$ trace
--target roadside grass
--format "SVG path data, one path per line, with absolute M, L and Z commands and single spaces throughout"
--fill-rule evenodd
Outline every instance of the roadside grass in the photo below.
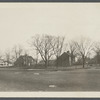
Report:
M 86 66 L 83 70 L 82 66 L 77 66 L 77 69 L 74 65 L 72 69 L 72 67 L 62 68 L 58 68 L 57 70 L 53 70 L 49 68 L 50 69 L 36 69 L 32 70 L 26 69 L 21 69 L 21 70 L 17 68 L 0 68 L 0 91 L 100 91 L 100 69 L 96 69 L 100 66 L 92 66 L 88 68 Z

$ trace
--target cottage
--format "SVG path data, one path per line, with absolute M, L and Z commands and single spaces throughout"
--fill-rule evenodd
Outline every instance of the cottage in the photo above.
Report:
M 16 60 L 14 64 L 16 66 L 20 66 L 18 67 L 23 66 L 31 66 L 35 65 L 36 62 L 35 59 L 34 59 L 30 56 L 26 55 L 22 55 L 24 56 L 21 56 Z
M 72 56 L 68 50 L 67 52 L 64 52 L 61 56 L 60 55 L 56 61 L 57 66 L 64 66 L 62 67 L 71 66 L 75 61 L 75 56 L 72 57 Z

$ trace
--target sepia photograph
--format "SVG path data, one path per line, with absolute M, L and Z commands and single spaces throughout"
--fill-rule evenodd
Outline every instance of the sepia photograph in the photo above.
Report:
M 0 3 L 0 92 L 58 92 L 92 92 L 92 91 L 96 92 L 100 92 L 100 3 Z

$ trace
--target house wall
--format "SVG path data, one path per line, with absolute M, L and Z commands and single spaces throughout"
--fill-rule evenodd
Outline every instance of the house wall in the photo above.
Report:
M 58 58 L 58 66 L 66 67 L 70 65 L 70 59 L 69 55 L 65 54 L 64 54 Z
M 23 66 L 31 66 L 35 64 L 35 61 L 32 57 L 28 56 L 24 55 L 26 56 L 21 56 L 16 60 L 14 64 L 16 66 L 20 66 L 18 67 Z

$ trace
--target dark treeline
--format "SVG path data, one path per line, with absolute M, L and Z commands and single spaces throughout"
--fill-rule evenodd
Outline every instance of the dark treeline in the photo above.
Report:
M 30 39 L 29 46 L 32 48 L 31 51 L 35 51 L 34 52 L 32 56 L 34 57 L 35 54 L 35 59 L 36 65 L 38 64 L 38 60 L 41 58 L 45 66 L 46 69 L 49 65 L 51 59 L 52 60 L 54 58 L 56 59 L 56 63 L 55 66 L 58 67 L 59 63 L 59 57 L 65 52 L 67 52 L 70 56 L 70 65 L 73 65 L 74 60 L 75 56 L 77 59 L 81 59 L 81 63 L 84 69 L 85 64 L 87 61 L 87 59 L 90 59 L 93 54 L 95 54 L 96 62 L 99 63 L 100 57 L 100 42 L 95 42 L 90 39 L 86 37 L 82 37 L 75 39 L 66 41 L 68 40 L 63 36 L 57 36 L 49 35 L 45 34 L 47 35 L 41 35 L 37 34 L 35 35 Z M 26 59 L 28 59 L 32 58 L 28 56 L 21 56 L 24 55 L 28 55 L 27 53 L 21 45 L 15 45 L 12 50 L 12 51 L 7 50 L 5 53 L 4 57 L 5 61 L 6 61 L 8 65 L 12 62 L 16 62 L 19 57 L 23 59 L 26 57 L 29 57 Z M 0 56 L 0 59 L 2 59 L 3 57 L 4 56 Z
M 95 52 L 99 51 L 96 49 L 98 48 L 95 48 L 94 44 L 93 40 L 92 42 L 89 38 L 82 37 L 76 40 L 74 40 L 66 41 L 65 37 L 61 36 L 57 36 L 45 35 L 34 35 L 36 36 L 32 37 L 31 43 L 31 47 L 35 48 L 33 49 L 36 50 L 37 56 L 40 55 L 45 64 L 45 66 L 46 68 L 49 64 L 50 59 L 55 56 L 56 58 L 56 66 L 58 66 L 58 59 L 61 55 L 64 51 L 65 52 L 69 51 L 71 59 L 71 61 L 70 65 L 74 64 L 73 63 L 74 57 L 81 57 L 82 61 L 83 69 L 86 61 L 86 58 L 90 55 L 92 50 L 93 50 L 94 47 L 95 49 Z

